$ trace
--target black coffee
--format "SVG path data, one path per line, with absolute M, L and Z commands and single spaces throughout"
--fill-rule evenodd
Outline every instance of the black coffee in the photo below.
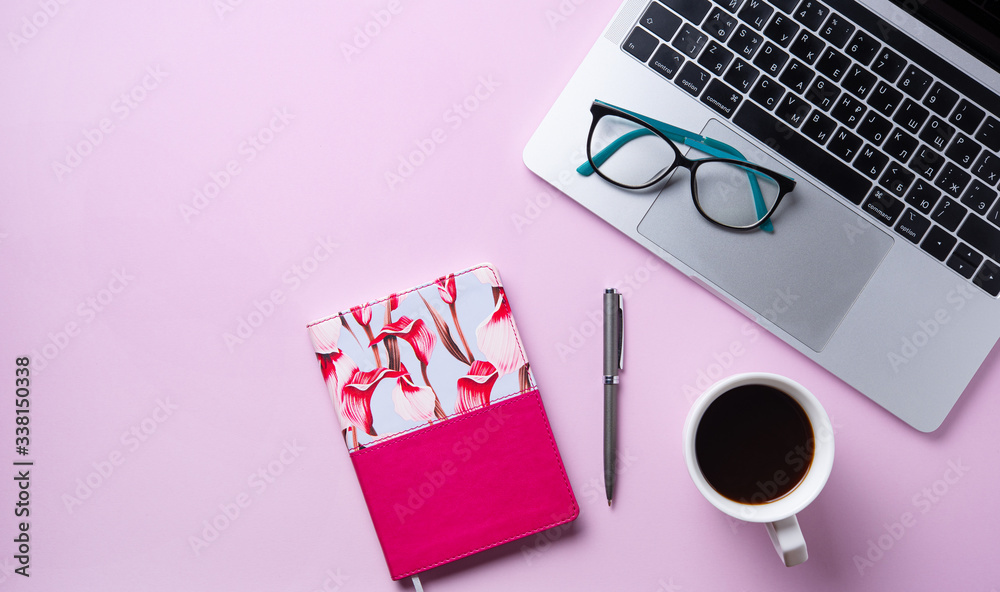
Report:
M 695 454 L 702 473 L 713 488 L 726 498 L 745 504 L 762 504 L 781 498 L 793 490 L 806 474 L 813 458 L 814 444 L 812 427 L 805 412 L 797 401 L 778 389 L 761 385 L 745 385 L 727 391 L 710 404 L 700 421 L 695 437 Z

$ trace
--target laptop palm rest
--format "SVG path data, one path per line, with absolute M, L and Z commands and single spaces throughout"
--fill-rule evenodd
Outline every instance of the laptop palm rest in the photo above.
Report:
M 823 349 L 892 245 L 894 239 L 883 230 L 789 170 L 716 120 L 711 120 L 701 133 L 736 147 L 748 160 L 784 173 L 798 181 L 795 190 L 784 197 L 772 219 L 774 233 L 758 230 L 747 232 L 732 231 L 711 224 L 698 213 L 691 200 L 690 181 L 687 171 L 679 171 L 670 178 L 638 225 L 637 231 L 734 298 L 817 352 Z M 697 158 L 705 155 L 692 152 L 689 157 Z

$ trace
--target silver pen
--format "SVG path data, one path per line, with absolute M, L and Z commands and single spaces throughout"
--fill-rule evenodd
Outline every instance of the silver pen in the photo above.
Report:
M 604 292 L 604 415 L 604 474 L 608 503 L 609 507 L 612 501 L 615 482 L 616 443 L 617 439 L 617 394 L 619 382 L 619 372 L 622 368 L 623 336 L 623 312 L 621 294 L 611 287 Z

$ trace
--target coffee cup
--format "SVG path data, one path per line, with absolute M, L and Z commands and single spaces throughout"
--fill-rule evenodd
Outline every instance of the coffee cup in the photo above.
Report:
M 794 566 L 807 560 L 808 552 L 796 515 L 817 497 L 831 473 L 834 455 L 833 429 L 827 414 L 817 399 L 806 388 L 786 377 L 767 373 L 745 373 L 723 379 L 709 388 L 695 401 L 686 419 L 683 436 L 685 459 L 689 473 L 697 488 L 712 505 L 731 517 L 750 522 L 764 523 L 776 550 L 786 566 Z

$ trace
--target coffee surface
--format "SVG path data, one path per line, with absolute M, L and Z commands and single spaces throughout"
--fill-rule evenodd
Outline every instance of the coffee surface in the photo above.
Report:
M 723 496 L 737 502 L 749 504 L 769 503 L 786 495 L 803 479 L 811 464 L 814 448 L 813 430 L 806 414 L 797 401 L 778 389 L 761 385 L 743 385 L 726 392 L 710 404 L 700 421 L 695 437 L 695 452 L 701 472 L 712 487 Z

